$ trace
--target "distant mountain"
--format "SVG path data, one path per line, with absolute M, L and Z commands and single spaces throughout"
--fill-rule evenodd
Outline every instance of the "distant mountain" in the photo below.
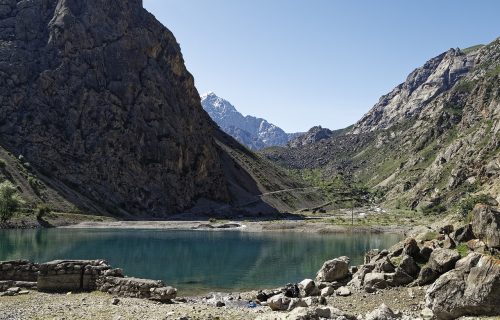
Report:
M 220 127 L 224 131 L 246 146 L 253 150 L 259 150 L 266 147 L 277 146 L 284 146 L 290 141 L 301 135 L 303 133 L 287 133 L 280 128 L 264 119 L 251 116 L 243 116 L 231 103 L 224 99 L 219 97 L 214 92 L 210 92 L 201 96 L 201 102 L 204 109 L 210 116 Z

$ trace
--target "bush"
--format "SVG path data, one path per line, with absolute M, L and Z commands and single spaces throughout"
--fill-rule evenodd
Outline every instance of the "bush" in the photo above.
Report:
M 466 218 L 473 209 L 475 205 L 480 203 L 489 204 L 496 200 L 494 200 L 494 198 L 487 194 L 479 194 L 481 195 L 474 196 L 470 196 L 466 198 L 461 200 L 458 206 L 458 213 L 464 218 Z
M 15 212 L 23 202 L 17 191 L 16 187 L 9 181 L 5 181 L 0 184 L 0 222 L 6 222 L 11 219 Z
M 1 159 L 0 160 L 0 169 L 4 169 L 6 168 L 6 164 L 5 160 Z
M 36 209 L 35 211 L 37 220 L 41 220 L 49 214 L 51 213 L 51 211 L 50 207 L 45 204 L 38 204 Z

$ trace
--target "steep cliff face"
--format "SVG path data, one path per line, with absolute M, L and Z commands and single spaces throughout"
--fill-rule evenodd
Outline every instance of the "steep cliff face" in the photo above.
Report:
M 422 67 L 418 68 L 409 75 L 404 83 L 401 84 L 388 94 L 381 97 L 379 102 L 357 123 L 351 133 L 359 133 L 389 128 L 393 124 L 413 117 L 421 113 L 422 109 L 434 99 L 442 93 L 448 90 L 452 87 L 473 68 L 475 61 L 475 52 L 471 54 L 467 55 L 462 52 L 458 49 L 450 49 L 450 50 L 428 61 Z
M 431 60 L 411 74 L 406 81 L 380 100 L 352 129 L 340 135 L 303 147 L 276 149 L 266 152 L 267 157 L 283 165 L 294 168 L 322 169 L 325 176 L 347 175 L 368 186 L 382 190 L 388 203 L 410 207 L 432 208 L 442 205 L 455 205 L 457 200 L 472 194 L 487 194 L 500 200 L 500 38 L 487 45 L 473 50 L 452 49 Z
M 186 70 L 179 46 L 171 33 L 143 8 L 141 0 L 35 0 L 27 1 L 3 0 L 0 6 L 0 144 L 16 155 L 20 155 L 45 177 L 78 193 L 75 201 L 86 208 L 78 198 L 85 198 L 86 202 L 97 203 L 103 212 L 140 214 L 158 216 L 187 209 L 203 198 L 218 202 L 231 203 L 237 202 L 240 195 L 231 193 L 227 168 L 223 168 L 225 155 L 215 138 L 220 131 L 200 106 L 200 99 L 192 77 Z M 251 190 L 247 188 L 248 195 L 258 194 L 266 190 Z

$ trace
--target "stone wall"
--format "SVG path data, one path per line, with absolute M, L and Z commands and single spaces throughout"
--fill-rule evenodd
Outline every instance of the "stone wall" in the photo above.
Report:
M 0 262 L 0 292 L 14 286 L 28 288 L 37 287 L 39 291 L 47 292 L 92 291 L 98 290 L 119 296 L 156 300 L 156 301 L 167 302 L 175 298 L 177 293 L 176 289 L 165 285 L 162 281 L 124 277 L 122 269 L 112 268 L 105 260 L 56 260 L 38 265 L 24 260 L 12 261 Z
M 105 277 L 101 277 L 98 282 L 99 290 L 105 292 L 115 295 L 120 296 L 155 300 L 165 302 L 175 298 L 177 293 L 176 289 L 165 285 L 162 281 L 151 280 L 145 279 L 116 277 L 112 276 Z
M 22 281 L 31 282 L 36 282 L 38 277 L 39 265 L 26 260 L 15 260 L 13 261 L 0 261 L 0 280 Z
M 57 261 L 48 262 L 40 265 L 40 271 L 38 277 L 38 287 L 39 291 L 53 292 L 70 291 L 93 291 L 97 289 L 96 283 L 98 278 L 106 273 L 111 273 L 115 275 L 122 275 L 120 269 L 113 269 L 103 260 L 55 260 Z

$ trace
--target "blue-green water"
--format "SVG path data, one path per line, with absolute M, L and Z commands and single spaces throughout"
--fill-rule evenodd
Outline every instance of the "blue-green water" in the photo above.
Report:
M 106 259 L 112 266 L 122 268 L 128 276 L 163 280 L 168 284 L 178 288 L 181 295 L 214 291 L 235 291 L 260 288 L 272 288 L 307 278 L 313 278 L 325 260 L 345 255 L 351 257 L 351 265 L 361 264 L 364 251 L 374 248 L 387 248 L 401 239 L 400 235 L 388 234 L 327 234 L 323 235 L 306 233 L 251 233 L 235 231 L 176 231 L 154 230 L 120 230 L 112 229 L 102 230 L 48 229 L 46 230 L 0 230 L 0 260 L 27 259 L 38 262 L 44 262 L 56 259 Z

